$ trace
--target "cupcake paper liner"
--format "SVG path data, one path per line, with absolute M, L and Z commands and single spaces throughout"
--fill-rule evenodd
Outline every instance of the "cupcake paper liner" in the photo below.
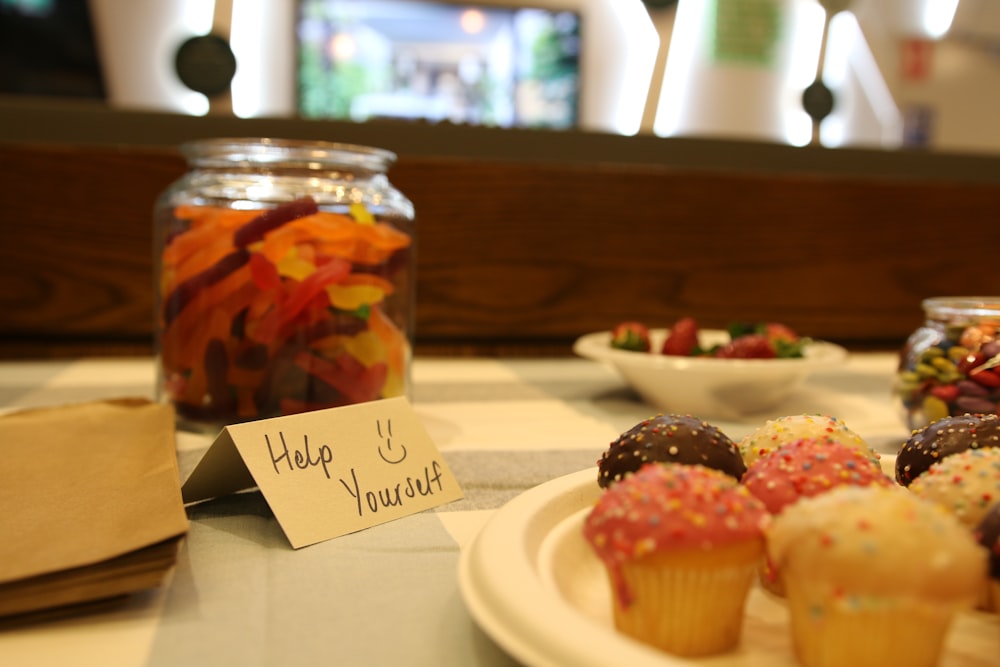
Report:
M 735 549 L 733 563 L 699 562 L 697 553 L 652 556 L 625 564 L 622 568 L 624 583 L 635 595 L 631 604 L 625 607 L 615 602 L 614 618 L 617 629 L 627 635 L 675 655 L 689 657 L 712 655 L 725 652 L 738 645 L 742 632 L 746 599 L 757 575 L 758 559 L 749 559 Z
M 794 651 L 803 667 L 884 667 L 888 665 L 905 665 L 909 667 L 932 667 L 938 663 L 951 622 L 959 611 L 972 608 L 975 601 L 969 600 L 967 604 L 943 601 L 921 601 L 908 597 L 865 598 L 856 596 L 834 595 L 800 582 L 787 579 L 785 583 Z

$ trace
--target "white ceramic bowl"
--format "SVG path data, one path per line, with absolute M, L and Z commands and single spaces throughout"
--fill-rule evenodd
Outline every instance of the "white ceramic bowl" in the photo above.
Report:
M 615 368 L 644 401 L 663 413 L 690 414 L 707 419 L 738 419 L 767 411 L 778 406 L 796 390 L 810 373 L 842 364 L 847 359 L 847 351 L 838 345 L 822 341 L 813 341 L 806 346 L 803 358 L 757 359 L 721 359 L 705 357 L 685 357 L 658 354 L 667 333 L 664 329 L 650 330 L 653 353 L 636 352 L 611 348 L 611 331 L 591 333 L 580 337 L 574 344 L 574 352 L 582 357 L 609 364 Z M 704 347 L 728 341 L 728 333 L 720 330 L 701 330 L 698 341 Z

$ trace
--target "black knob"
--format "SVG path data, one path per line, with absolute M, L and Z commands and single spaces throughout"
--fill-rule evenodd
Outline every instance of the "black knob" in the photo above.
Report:
M 817 79 L 803 91 L 802 100 L 803 107 L 807 114 L 816 122 L 821 121 L 832 112 L 835 102 L 833 93 L 825 84 L 821 79 Z
M 236 71 L 236 59 L 227 41 L 214 33 L 189 38 L 182 43 L 175 54 L 175 70 L 182 83 L 189 88 L 210 97 L 226 91 L 229 87 Z

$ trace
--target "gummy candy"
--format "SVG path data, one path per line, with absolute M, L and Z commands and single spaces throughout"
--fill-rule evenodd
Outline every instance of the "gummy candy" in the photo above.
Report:
M 409 306 L 392 303 L 411 260 L 412 238 L 356 203 L 347 214 L 319 210 L 315 201 L 306 197 L 266 210 L 245 211 L 212 206 L 176 206 L 161 255 L 159 346 L 163 390 L 184 421 L 217 425 L 366 401 L 404 394 L 410 346 L 405 323 L 393 316 Z

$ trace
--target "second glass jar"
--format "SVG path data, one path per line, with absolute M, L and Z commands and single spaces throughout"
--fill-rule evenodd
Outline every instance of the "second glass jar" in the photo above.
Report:
M 191 169 L 160 196 L 155 207 L 155 262 L 157 278 L 156 335 L 159 398 L 175 405 L 180 427 L 211 432 L 227 424 L 361 402 L 406 394 L 409 390 L 415 294 L 415 229 L 413 204 L 388 181 L 387 172 L 396 155 L 380 149 L 344 144 L 267 139 L 215 139 L 194 142 L 180 147 Z
M 1000 297 L 940 297 L 925 299 L 922 303 L 925 315 L 925 323 L 910 335 L 901 353 L 893 388 L 903 418 L 910 429 L 918 429 L 944 417 L 969 413 L 997 413 L 1000 398 Z

